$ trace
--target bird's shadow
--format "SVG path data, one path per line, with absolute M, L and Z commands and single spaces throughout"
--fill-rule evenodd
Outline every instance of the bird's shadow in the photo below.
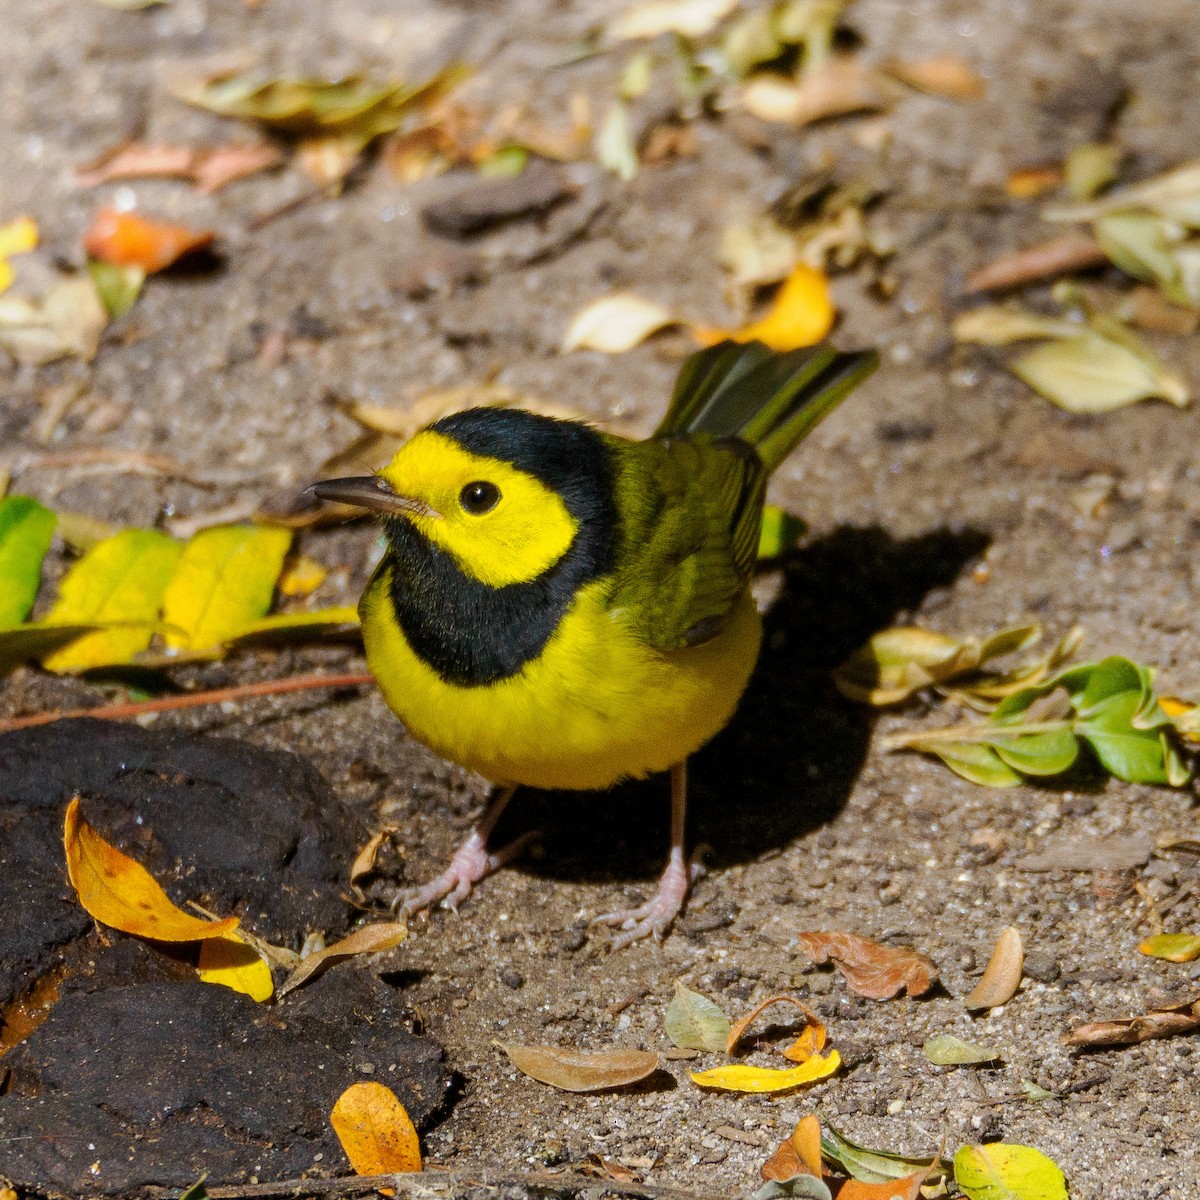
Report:
M 763 649 L 749 687 L 731 724 L 689 761 L 688 845 L 708 844 L 710 862 L 718 867 L 747 862 L 831 820 L 846 803 L 866 755 L 874 717 L 871 709 L 843 698 L 831 682 L 831 670 L 872 635 L 918 605 L 931 590 L 950 585 L 990 542 L 980 529 L 942 529 L 899 541 L 878 527 L 841 527 L 797 550 L 784 564 L 783 588 L 764 619 Z M 497 846 L 529 829 L 540 829 L 542 853 L 522 857 L 521 869 L 546 878 L 614 882 L 654 879 L 664 866 L 669 830 L 668 780 L 662 776 L 621 785 L 604 794 L 520 790 L 493 835 Z

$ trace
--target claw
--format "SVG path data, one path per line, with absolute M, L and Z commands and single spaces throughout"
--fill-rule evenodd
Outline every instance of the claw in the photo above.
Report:
M 652 937 L 657 941 L 664 937 L 681 911 L 691 885 L 704 872 L 696 854 L 686 865 L 681 854 L 673 853 L 653 895 L 646 903 L 634 908 L 614 911 L 597 916 L 591 923 L 619 928 L 622 932 L 611 940 L 611 949 L 620 950 L 640 940 Z

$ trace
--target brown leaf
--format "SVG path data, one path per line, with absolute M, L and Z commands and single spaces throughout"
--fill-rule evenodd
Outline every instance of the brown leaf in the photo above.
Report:
M 985 92 L 984 80 L 962 59 L 951 54 L 933 58 L 915 61 L 890 59 L 881 64 L 881 69 L 901 82 L 921 92 L 960 101 L 972 101 L 982 98 Z
M 1200 996 L 1163 1010 L 1155 1010 L 1127 1019 L 1086 1023 L 1076 1028 L 1062 1038 L 1063 1045 L 1071 1046 L 1101 1046 L 1134 1044 L 1146 1041 L 1200 1031 Z
M 378 853 L 383 844 L 391 835 L 391 831 L 383 830 L 375 833 L 360 850 L 353 861 L 350 871 L 350 882 L 354 885 L 373 871 Z
M 831 960 L 844 976 L 849 987 L 858 994 L 873 999 L 887 999 L 904 990 L 911 996 L 923 995 L 938 977 L 937 965 L 928 957 L 912 949 L 888 947 L 868 938 L 856 934 L 833 931 L 809 931 L 798 934 L 810 958 L 818 965 Z
M 785 1052 L 785 1056 L 794 1061 L 801 1062 L 823 1049 L 826 1041 L 826 1028 L 818 1016 L 804 1003 L 793 997 L 781 994 L 770 997 L 759 1004 L 748 1014 L 731 1027 L 725 1046 L 725 1053 L 731 1055 L 753 1020 L 771 1005 L 782 1002 L 793 1005 L 804 1014 L 807 1024 L 800 1038 Z
M 76 169 L 76 180 L 83 187 L 97 186 L 109 182 L 137 178 L 192 178 L 196 152 L 187 147 L 128 142 L 107 151 L 91 162 Z
M 991 1009 L 1005 1004 L 1015 994 L 1021 983 L 1024 960 L 1023 943 L 1019 932 L 1013 925 L 1001 930 L 991 957 L 983 975 L 974 989 L 964 1000 L 965 1006 L 971 1010 Z
M 763 120 L 803 125 L 824 119 L 867 111 L 877 111 L 888 107 L 888 99 L 875 76 L 850 57 L 838 57 L 830 60 L 822 67 L 808 74 L 798 83 L 779 75 L 763 74 L 754 76 L 742 87 L 741 104 L 747 111 Z
M 277 995 L 281 997 L 300 986 L 332 962 L 340 958 L 389 950 L 401 944 L 407 938 L 407 927 L 404 921 L 387 921 L 369 924 L 361 927 L 336 943 L 306 957 L 278 989 Z
M 963 292 L 968 295 L 1010 288 L 1055 277 L 1065 273 L 1106 265 L 1108 258 L 1098 242 L 1090 236 L 1078 233 L 1069 233 L 1003 256 L 972 273 L 965 281 Z
M 767 1181 L 785 1182 L 805 1174 L 822 1178 L 820 1122 L 816 1116 L 811 1114 L 801 1119 L 792 1133 L 760 1168 L 760 1176 Z
M 193 169 L 192 177 L 201 194 L 211 194 L 236 181 L 280 165 L 283 161 L 283 154 L 279 147 L 269 142 L 234 144 L 201 152 L 198 156 Z
M 496 1043 L 518 1070 L 532 1078 L 559 1089 L 574 1092 L 592 1092 L 626 1086 L 644 1079 L 658 1069 L 660 1056 L 654 1052 L 633 1050 L 585 1051 L 553 1046 L 526 1046 L 508 1043 Z

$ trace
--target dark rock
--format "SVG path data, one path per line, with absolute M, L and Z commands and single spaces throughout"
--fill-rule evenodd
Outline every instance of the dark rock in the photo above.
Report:
M 1024 962 L 1024 974 L 1034 980 L 1041 982 L 1052 982 L 1060 977 L 1061 968 L 1053 955 L 1045 952 L 1033 952 L 1026 955 Z
M 577 193 L 578 187 L 561 169 L 545 162 L 536 161 L 514 178 L 475 182 L 445 199 L 426 206 L 421 215 L 427 227 L 438 234 L 460 238 L 475 235 L 503 222 L 541 214 Z
M 373 1078 L 394 1090 L 417 1125 L 426 1124 L 445 1102 L 451 1079 L 435 1042 L 408 1032 L 403 1004 L 395 991 L 360 969 L 342 966 L 272 1009 L 225 988 L 196 982 L 80 990 L 64 996 L 44 1023 L 6 1057 L 10 1093 L 0 1098 L 0 1144 L 5 1145 L 1 1173 L 18 1188 L 110 1195 L 149 1185 L 184 1187 L 204 1171 L 225 1182 L 287 1178 L 320 1169 L 340 1170 L 341 1154 L 327 1116 L 340 1093 L 352 1083 Z

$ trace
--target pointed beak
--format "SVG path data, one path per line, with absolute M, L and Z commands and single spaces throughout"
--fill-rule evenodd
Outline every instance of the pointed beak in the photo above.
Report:
M 418 516 L 435 517 L 440 515 L 423 501 L 396 493 L 380 476 L 367 476 L 336 479 L 318 482 L 306 490 L 320 499 L 387 514 L 408 517 Z

